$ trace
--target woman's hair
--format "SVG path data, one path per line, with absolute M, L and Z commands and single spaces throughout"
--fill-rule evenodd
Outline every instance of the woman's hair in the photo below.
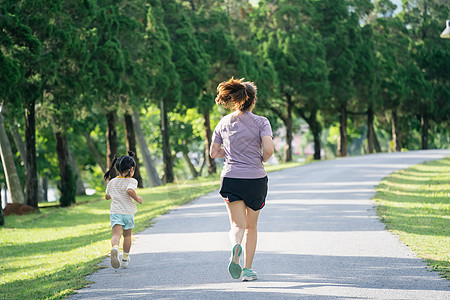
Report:
M 128 175 L 127 173 L 126 177 L 130 176 L 130 171 L 131 167 L 135 167 L 136 165 L 134 158 L 134 153 L 131 151 L 128 152 L 129 155 L 124 155 L 118 158 L 115 156 L 110 168 L 104 175 L 104 180 L 109 180 L 114 177 L 115 169 L 120 174 L 122 174 L 128 170 Z
M 257 89 L 256 85 L 252 82 L 244 82 L 244 78 L 236 80 L 232 77 L 230 80 L 222 82 L 218 85 L 217 90 L 218 94 L 215 100 L 217 104 L 221 104 L 225 107 L 233 110 L 238 109 L 242 111 L 248 110 L 252 105 L 255 99 L 256 99 Z

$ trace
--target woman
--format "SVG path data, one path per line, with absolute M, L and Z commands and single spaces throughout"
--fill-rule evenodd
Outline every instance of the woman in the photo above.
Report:
M 257 89 L 253 83 L 231 78 L 230 80 L 220 83 L 217 89 L 216 103 L 232 110 L 233 112 L 221 119 L 214 131 L 210 154 L 212 158 L 226 157 L 221 175 L 220 193 L 226 203 L 231 225 L 230 236 L 233 247 L 229 265 L 229 273 L 234 279 L 238 279 L 242 276 L 243 281 L 256 280 L 258 275 L 251 269 L 257 242 L 257 222 L 260 209 L 264 208 L 267 191 L 268 178 L 263 165 L 272 156 L 274 149 L 271 126 L 267 118 L 253 114 L 252 111 L 255 105 Z M 240 259 L 244 235 L 245 233 L 244 254 L 244 270 L 240 265 Z

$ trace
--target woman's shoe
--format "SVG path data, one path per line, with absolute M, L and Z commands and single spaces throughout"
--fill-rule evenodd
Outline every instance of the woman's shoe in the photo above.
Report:
M 240 265 L 240 257 L 242 253 L 242 247 L 238 244 L 237 244 L 233 247 L 232 254 L 230 260 L 229 266 L 228 267 L 230 275 L 235 279 L 239 279 L 241 275 L 242 271 L 242 269 Z
M 242 281 L 252 281 L 257 279 L 257 274 L 253 270 L 246 268 L 244 268 L 242 272 Z

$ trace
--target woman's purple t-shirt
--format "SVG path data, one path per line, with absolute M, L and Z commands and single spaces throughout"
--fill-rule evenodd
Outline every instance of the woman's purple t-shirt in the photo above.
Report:
M 222 144 L 225 152 L 225 160 L 222 172 L 220 177 L 237 178 L 244 178 L 249 179 L 262 178 L 267 175 L 262 162 L 262 153 L 261 149 L 263 136 L 273 136 L 271 126 L 267 118 L 253 114 L 247 111 L 240 114 L 233 113 L 223 117 L 216 127 L 213 134 L 213 140 L 215 143 Z

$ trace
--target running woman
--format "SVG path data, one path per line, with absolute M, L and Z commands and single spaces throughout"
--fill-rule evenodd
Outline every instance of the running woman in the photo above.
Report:
M 230 238 L 233 247 L 228 270 L 233 279 L 238 279 L 242 276 L 243 281 L 257 280 L 257 274 L 252 269 L 252 265 L 257 243 L 257 223 L 260 210 L 264 207 L 268 186 L 268 179 L 263 163 L 268 161 L 273 154 L 274 148 L 271 126 L 267 118 L 252 113 L 257 99 L 257 88 L 254 83 L 233 79 L 220 83 L 217 89 L 218 94 L 215 100 L 217 104 L 221 104 L 233 112 L 222 118 L 216 127 L 213 134 L 213 142 L 210 149 L 210 157 L 215 158 L 225 158 L 223 169 L 221 174 L 220 193 L 226 204 L 231 225 Z M 244 270 L 240 264 L 240 257 L 244 249 Z

